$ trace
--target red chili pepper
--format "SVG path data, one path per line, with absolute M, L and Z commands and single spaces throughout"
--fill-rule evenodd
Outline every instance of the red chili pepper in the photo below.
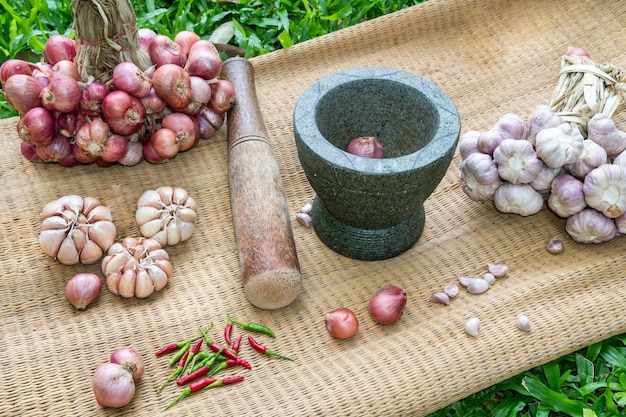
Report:
M 231 347 L 231 351 L 236 354 L 238 353 L 242 339 L 243 336 L 241 335 L 239 336 L 238 336 L 232 344 Z
M 167 410 L 174 405 L 183 398 L 191 395 L 191 394 L 211 385 L 218 380 L 214 378 L 204 378 L 204 379 L 194 382 L 184 389 L 179 396 L 166 407 L 163 411 Z
M 229 315 L 227 315 L 227 323 L 224 330 L 224 337 L 226 344 L 226 345 L 230 346 L 232 342 L 231 341 L 231 337 L 233 328 L 233 324 L 231 319 Z
M 183 355 L 184 356 L 189 349 L 191 344 L 190 342 L 187 342 L 171 357 L 168 364 L 170 368 L 171 367 L 174 366 L 180 359 Z
M 240 359 L 235 360 L 231 359 L 226 360 L 228 361 L 222 362 L 217 365 L 209 372 L 207 376 L 212 376 L 216 374 L 220 371 L 227 368 L 239 365 L 242 366 L 246 367 L 247 369 L 251 369 L 251 366 L 247 361 Z
M 181 348 L 188 343 L 190 344 L 201 338 L 203 336 L 199 336 L 188 340 L 176 343 L 172 343 L 165 346 L 164 346 L 155 352 L 155 356 L 159 357 L 165 354 L 171 353 Z
M 187 350 L 184 355 L 180 358 L 177 366 L 173 373 L 169 376 L 167 380 L 157 389 L 157 393 L 160 393 L 161 391 L 168 383 L 177 378 L 182 374 L 190 352 L 191 351 Z
M 293 361 L 295 359 L 285 356 L 281 355 L 274 351 L 260 344 L 250 336 L 248 336 L 248 340 L 250 344 L 253 348 L 259 352 L 269 356 L 272 356 Z
M 186 384 L 198 378 L 207 374 L 209 370 L 209 366 L 203 365 L 203 366 L 179 379 L 176 382 L 177 385 L 181 386 Z

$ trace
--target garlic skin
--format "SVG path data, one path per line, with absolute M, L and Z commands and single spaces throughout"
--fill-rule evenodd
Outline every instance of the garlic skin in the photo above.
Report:
M 464 277 L 456 274 L 459 282 L 462 286 L 466 287 L 467 291 L 472 294 L 481 294 L 487 291 L 490 287 L 490 283 L 486 280 L 482 278 L 478 278 Z
M 434 293 L 429 297 L 429 301 L 431 302 L 440 304 L 445 305 L 450 305 L 451 300 L 450 299 L 449 295 L 444 292 L 439 291 Z
M 466 321 L 464 326 L 465 332 L 471 336 L 475 337 L 479 335 L 480 325 L 480 319 L 477 317 L 472 317 Z
M 583 182 L 568 174 L 557 176 L 552 183 L 550 196 L 547 201 L 548 207 L 556 214 L 561 217 L 566 218 L 583 210 L 587 205 L 583 191 Z
M 533 111 L 527 121 L 522 135 L 522 139 L 528 140 L 534 147 L 537 133 L 545 129 L 553 128 L 558 126 L 563 122 L 560 116 L 553 112 L 549 106 L 545 105 L 538 105 Z
M 625 213 L 618 217 L 614 219 L 614 222 L 616 226 L 617 230 L 618 233 L 622 235 L 626 234 L 626 211 Z
M 563 242 L 559 239 L 555 237 L 555 238 L 550 239 L 546 246 L 547 251 L 552 254 L 558 254 L 563 252 L 564 251 L 564 247 Z
M 500 177 L 504 180 L 514 184 L 529 183 L 537 176 L 541 169 L 543 164 L 538 158 L 533 146 L 527 141 L 523 140 L 509 139 L 505 139 L 500 144 L 493 152 L 493 158 L 496 163 Z
M 187 240 L 192 236 L 197 218 L 195 200 L 184 189 L 177 187 L 163 186 L 153 190 L 148 190 L 138 200 L 135 218 L 142 235 L 147 238 L 151 238 L 157 241 L 163 246 L 176 244 Z
M 625 169 L 626 169 L 626 151 L 624 151 L 612 158 L 612 164 L 619 166 Z
M 462 160 L 466 159 L 470 154 L 479 152 L 477 139 L 481 132 L 475 130 L 471 130 L 464 133 L 460 136 L 458 145 L 460 154 Z
M 567 123 L 563 123 L 557 127 L 541 130 L 536 134 L 535 149 L 538 156 L 546 165 L 552 168 L 557 168 L 576 162 L 582 153 L 584 145 L 583 144 L 584 138 L 578 129 Z
M 589 139 L 583 139 L 583 150 L 577 161 L 572 164 L 566 164 L 564 167 L 569 173 L 581 180 L 592 170 L 608 162 L 608 158 L 606 150 L 601 146 Z
M 620 131 L 613 120 L 609 116 L 599 113 L 594 115 L 587 125 L 587 131 L 588 139 L 591 140 L 604 148 L 609 156 L 615 156 L 626 150 L 626 132 Z
M 160 290 L 165 287 L 172 273 L 172 266 L 168 254 L 155 239 L 128 237 L 119 242 L 113 244 L 109 249 L 107 254 L 103 259 L 101 267 L 102 271 L 106 277 L 107 288 L 114 294 L 127 298 L 135 297 L 140 298 L 146 298 L 154 292 Z
M 464 192 L 471 200 L 479 202 L 492 200 L 496 190 L 498 189 L 501 183 L 501 179 L 496 165 L 491 156 L 481 153 L 473 153 L 460 163 L 460 181 L 461 187 Z
M 96 198 L 73 195 L 67 195 L 50 202 L 44 206 L 40 215 L 41 222 L 41 232 L 39 236 L 39 243 L 45 254 L 55 258 L 60 262 L 67 265 L 74 265 L 80 263 L 85 265 L 96 263 L 107 249 L 114 243 L 116 235 L 116 228 L 112 221 L 112 217 L 110 209 L 99 202 Z
M 604 164 L 588 173 L 583 183 L 583 191 L 586 203 L 591 207 L 601 212 L 606 216 L 610 218 L 616 218 L 623 214 L 626 209 L 626 169 L 620 167 L 612 164 Z
M 600 243 L 612 240 L 617 235 L 617 228 L 613 219 L 607 217 L 597 210 L 591 208 L 587 208 L 567 219 L 565 229 L 572 239 L 580 243 Z
M 524 125 L 522 118 L 519 116 L 508 112 L 507 114 L 503 115 L 493 127 L 487 131 L 480 133 L 477 138 L 477 148 L 482 153 L 491 155 L 504 139 L 520 139 L 523 133 Z
M 487 282 L 489 286 L 493 286 L 495 284 L 496 280 L 496 279 L 495 275 L 489 272 L 486 272 L 482 279 Z
M 448 295 L 449 298 L 453 298 L 457 296 L 459 292 L 459 289 L 457 285 L 453 284 L 449 284 L 444 287 L 444 293 Z
M 503 278 L 507 275 L 509 268 L 507 265 L 501 264 L 488 264 L 488 271 L 496 278 Z
M 543 206 L 543 196 L 528 184 L 513 184 L 506 182 L 497 189 L 494 195 L 494 199 L 495 207 L 500 211 L 504 213 L 509 213 L 518 214 L 523 216 L 527 216 L 535 214 L 539 212 Z
M 301 212 L 297 213 L 296 213 L 295 217 L 298 222 L 305 227 L 308 228 L 310 227 L 312 223 L 312 219 L 310 215 L 311 214 Z

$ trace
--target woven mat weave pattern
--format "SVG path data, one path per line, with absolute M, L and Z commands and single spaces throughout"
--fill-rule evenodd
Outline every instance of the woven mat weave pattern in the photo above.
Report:
M 210 140 L 164 164 L 105 168 L 30 164 L 21 158 L 14 118 L 0 122 L 5 149 L 0 155 L 0 175 L 3 189 L 0 201 L 0 375 L 0 415 L 59 416 L 156 416 L 180 392 L 171 385 L 158 396 L 154 390 L 172 371 L 152 353 L 161 345 L 195 336 L 198 327 L 215 322 L 214 338 L 220 341 L 226 313 L 270 326 L 279 337 L 267 341 L 274 350 L 297 358 L 295 362 L 268 360 L 247 348 L 245 356 L 254 366 L 240 385 L 203 392 L 184 400 L 162 415 L 279 416 L 308 415 L 425 415 L 510 376 L 626 330 L 624 268 L 625 237 L 600 245 L 578 245 L 565 235 L 564 222 L 546 209 L 531 217 L 501 214 L 491 205 L 471 202 L 458 187 L 458 152 L 438 188 L 426 203 L 426 229 L 417 244 L 405 254 L 385 261 L 365 262 L 344 258 L 325 247 L 311 230 L 292 223 L 304 282 L 303 292 L 292 305 L 273 312 L 251 307 L 242 293 L 228 189 L 225 128 Z M 527 117 L 535 106 L 549 100 L 557 79 L 561 54 L 569 44 L 588 48 L 596 60 L 626 67 L 625 28 L 626 3 L 615 1 L 528 1 L 432 1 L 302 44 L 253 59 L 259 102 L 278 159 L 290 210 L 294 213 L 314 195 L 300 167 L 293 139 L 292 116 L 297 99 L 310 84 L 334 72 L 362 66 L 392 67 L 421 75 L 444 90 L 457 105 L 464 130 L 486 130 L 506 111 Z M 198 201 L 199 218 L 191 240 L 168 249 L 175 271 L 167 287 L 144 300 L 125 300 L 105 290 L 87 310 L 79 313 L 64 300 L 64 285 L 71 276 L 82 271 L 99 273 L 99 266 L 64 266 L 43 255 L 37 243 L 39 228 L 38 214 L 44 204 L 66 193 L 96 197 L 112 209 L 119 238 L 138 235 L 133 209 L 141 193 L 164 184 L 183 187 Z M 116 411 L 97 406 L 91 391 L 91 375 L 116 347 L 132 346 L 143 354 L 147 370 L 130 405 Z M 507 263 L 511 273 L 479 297 L 463 293 L 447 307 L 426 302 L 431 293 L 454 281 L 454 274 L 482 275 L 487 263 Z M 374 324 L 367 314 L 367 302 L 377 288 L 390 282 L 407 290 L 409 302 L 401 322 L 385 327 Z M 329 338 L 324 329 L 324 313 L 341 306 L 353 308 L 362 322 L 358 335 L 344 342 Z M 471 316 L 481 316 L 481 336 L 472 339 L 462 331 L 465 320 Z M 555 257 L 545 250 L 546 241 L 555 236 L 565 240 L 566 252 Z M 528 334 L 515 329 L 515 320 L 518 313 L 530 315 L 534 329 Z M 615 121 L 626 128 L 626 119 L 619 109 Z

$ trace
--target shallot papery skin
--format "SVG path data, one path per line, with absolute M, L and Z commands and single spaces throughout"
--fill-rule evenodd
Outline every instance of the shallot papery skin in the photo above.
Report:
M 197 218 L 195 200 L 183 189 L 179 187 L 161 186 L 154 190 L 148 190 L 138 200 L 135 218 L 143 236 L 158 241 L 162 246 L 173 245 L 185 241 L 191 237 Z
M 127 237 L 120 242 L 112 244 L 102 262 L 102 271 L 105 275 L 107 288 L 113 293 L 126 298 L 136 297 L 141 298 L 146 298 L 154 292 L 160 290 L 165 287 L 172 273 L 172 266 L 167 252 L 163 249 L 158 241 L 141 237 Z
M 111 209 L 101 204 L 96 198 L 76 195 L 64 196 L 45 205 L 40 215 L 42 223 L 39 239 L 40 246 L 47 255 L 54 257 L 60 262 L 67 265 L 81 264 L 92 264 L 98 261 L 115 240 L 116 234 L 116 228 L 112 221 Z

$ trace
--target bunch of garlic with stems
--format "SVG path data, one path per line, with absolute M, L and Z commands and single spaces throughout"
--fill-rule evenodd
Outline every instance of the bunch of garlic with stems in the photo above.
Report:
M 586 136 L 573 124 L 567 122 L 545 105 L 538 105 L 524 124 L 521 118 L 510 113 L 503 115 L 494 126 L 485 132 L 470 130 L 463 134 L 458 142 L 461 156 L 460 173 L 460 185 L 465 194 L 474 201 L 483 202 L 492 201 L 498 211 L 526 216 L 535 215 L 545 206 L 558 216 L 566 219 L 566 231 L 573 240 L 582 243 L 599 243 L 608 241 L 626 232 L 626 132 L 621 131 L 610 117 L 599 113 L 591 117 L 586 126 Z

